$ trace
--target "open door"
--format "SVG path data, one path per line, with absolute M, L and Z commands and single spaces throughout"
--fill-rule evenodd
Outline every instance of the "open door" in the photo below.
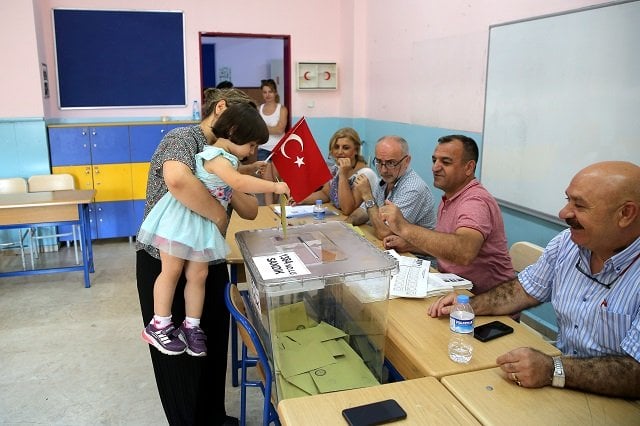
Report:
M 290 126 L 291 114 L 291 77 L 290 36 L 283 35 L 245 34 L 210 32 L 200 32 L 201 86 L 203 90 L 210 87 L 214 87 L 222 81 L 231 81 L 234 86 L 246 92 L 255 99 L 258 105 L 263 102 L 260 86 L 260 80 L 271 78 L 277 83 L 280 103 L 286 106 L 289 114 L 287 130 Z

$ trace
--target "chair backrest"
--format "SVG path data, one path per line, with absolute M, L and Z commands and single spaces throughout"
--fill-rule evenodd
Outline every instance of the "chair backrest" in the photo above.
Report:
M 24 193 L 28 192 L 27 182 L 24 178 L 20 177 L 14 178 L 4 178 L 0 179 L 0 194 L 5 194 Z
M 268 357 L 265 349 L 257 331 L 247 317 L 245 303 L 236 284 L 229 283 L 226 296 L 227 302 L 227 306 L 231 314 L 236 320 L 238 324 L 238 332 L 249 353 L 253 356 L 259 357 L 260 361 L 257 365 L 258 371 L 262 380 L 266 385 L 267 375 L 271 381 L 271 369 L 268 361 Z
M 273 388 L 273 374 L 266 351 L 257 331 L 246 316 L 246 310 L 244 300 L 236 285 L 228 282 L 225 294 L 225 301 L 227 308 L 234 319 L 243 343 L 242 358 L 243 370 L 241 388 L 241 408 L 240 423 L 244 425 L 246 417 L 246 386 L 260 387 L 263 393 L 263 426 L 273 423 L 280 424 L 274 404 L 278 403 Z M 246 380 L 246 369 L 249 364 L 257 368 L 260 380 Z M 254 352 L 255 356 L 248 354 Z
M 544 249 L 542 247 L 532 243 L 524 241 L 513 243 L 509 251 L 514 268 L 518 273 L 528 266 L 536 262 L 541 255 Z
M 31 176 L 28 180 L 28 184 L 29 192 L 57 191 L 58 190 L 71 190 L 75 189 L 75 184 L 73 176 L 70 174 L 50 174 L 48 175 L 37 175 Z

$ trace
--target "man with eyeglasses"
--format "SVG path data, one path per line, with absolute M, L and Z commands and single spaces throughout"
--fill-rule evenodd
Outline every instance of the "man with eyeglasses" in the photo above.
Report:
M 551 301 L 558 320 L 559 332 L 556 345 L 563 355 L 558 357 L 550 357 L 531 348 L 518 348 L 498 357 L 496 361 L 515 384 L 534 388 L 546 386 L 566 387 L 609 396 L 636 399 L 640 398 L 640 260 L 640 167 L 633 163 L 621 161 L 607 161 L 591 165 L 581 170 L 571 181 L 566 191 L 567 203 L 558 214 L 569 227 L 551 240 L 538 261 L 521 272 L 517 278 L 506 282 L 491 291 L 471 298 L 471 303 L 476 315 L 504 315 Z M 450 294 L 440 299 L 428 309 L 432 317 L 448 315 L 454 302 L 454 295 Z
M 472 138 L 462 135 L 448 135 L 440 138 L 432 156 L 432 170 L 435 187 L 441 189 L 444 193 L 438 208 L 437 224 L 434 230 L 418 228 L 408 223 L 394 204 L 388 203 L 379 210 L 381 218 L 393 233 L 384 238 L 384 247 L 398 251 L 430 255 L 436 258 L 438 271 L 453 273 L 473 281 L 473 294 L 480 294 L 515 276 L 508 247 L 501 211 L 495 199 L 480 183 L 475 177 L 475 170 L 479 155 L 477 144 Z
M 361 175 L 356 178 L 354 188 L 361 193 L 363 204 L 348 216 L 347 222 L 358 225 L 370 222 L 378 239 L 382 239 L 393 232 L 383 223 L 378 214 L 378 210 L 387 200 L 393 202 L 403 214 L 407 221 L 417 226 L 430 229 L 434 228 L 436 221 L 435 203 L 431 191 L 426 183 L 410 166 L 411 159 L 407 141 L 399 136 L 391 135 L 382 137 L 376 142 L 374 163 L 381 180 L 373 189 L 365 175 Z

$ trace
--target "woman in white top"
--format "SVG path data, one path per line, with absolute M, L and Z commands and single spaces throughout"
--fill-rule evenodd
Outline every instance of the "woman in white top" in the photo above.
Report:
M 258 160 L 263 161 L 270 155 L 272 150 L 284 135 L 287 125 L 288 113 L 287 108 L 279 103 L 279 97 L 276 84 L 273 79 L 261 80 L 261 87 L 264 103 L 259 106 L 259 112 L 267 125 L 269 132 L 269 139 L 267 143 L 260 146 L 258 152 Z M 263 173 L 263 178 L 272 181 L 278 176 L 277 171 L 270 161 Z M 264 193 L 265 203 L 268 205 L 273 203 L 273 193 Z
M 363 201 L 361 194 L 353 189 L 355 178 L 363 173 L 368 179 L 372 188 L 380 182 L 378 176 L 366 163 L 360 152 L 362 143 L 358 133 L 352 128 L 347 127 L 337 130 L 329 141 L 329 154 L 335 161 L 335 165 L 331 166 L 332 179 L 298 204 L 314 204 L 316 200 L 320 199 L 324 202 L 330 201 L 335 207 L 341 210 L 343 214 L 348 215 L 358 208 Z

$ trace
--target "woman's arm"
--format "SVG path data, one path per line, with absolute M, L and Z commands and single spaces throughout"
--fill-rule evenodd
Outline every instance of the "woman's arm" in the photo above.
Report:
M 283 105 L 281 105 L 280 110 L 280 115 L 277 124 L 273 126 L 267 126 L 268 128 L 269 134 L 280 135 L 284 133 L 286 129 L 288 112 L 287 108 Z
M 226 229 L 228 220 L 226 212 L 222 206 L 208 191 L 204 185 L 193 173 L 187 165 L 179 161 L 172 160 L 163 162 L 163 176 L 169 191 L 174 197 L 188 208 L 198 214 L 212 221 L 221 231 Z

